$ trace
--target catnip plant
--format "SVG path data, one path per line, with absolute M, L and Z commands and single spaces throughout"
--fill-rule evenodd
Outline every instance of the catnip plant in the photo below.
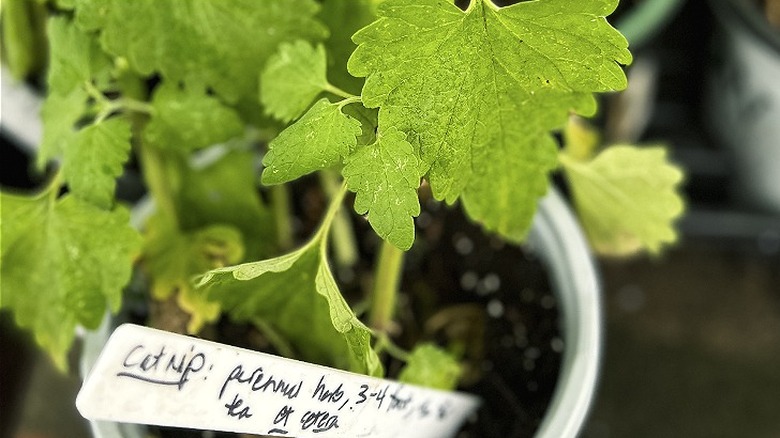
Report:
M 464 6 L 445 0 L 198 0 L 59 0 L 46 2 L 49 54 L 43 111 L 44 133 L 37 158 L 38 170 L 51 169 L 49 181 L 37 194 L 2 193 L 2 308 L 11 309 L 18 324 L 32 331 L 38 344 L 64 369 L 76 326 L 96 329 L 107 310 L 117 312 L 134 269 L 147 275 L 151 300 L 174 300 L 189 316 L 187 330 L 194 334 L 223 315 L 255 325 L 272 339 L 278 350 L 302 359 L 380 377 L 385 374 L 380 356 L 386 352 L 408 361 L 400 379 L 441 388 L 454 388 L 459 374 L 456 356 L 427 343 L 408 351 L 399 351 L 389 332 L 404 252 L 415 244 L 414 218 L 420 214 L 419 190 L 424 184 L 435 199 L 462 209 L 471 220 L 511 243 L 523 242 L 540 198 L 549 190 L 551 173 L 560 170 L 565 176 L 584 227 L 595 248 L 607 253 L 656 252 L 676 238 L 672 222 L 683 211 L 677 189 L 682 173 L 667 161 L 664 148 L 621 145 L 602 148 L 596 134 L 572 117 L 596 114 L 596 95 L 626 88 L 624 69 L 632 60 L 626 41 L 605 19 L 615 8 L 618 0 L 533 0 L 499 8 L 489 0 L 472 0 Z M 382 240 L 367 317 L 360 319 L 341 292 L 332 272 L 333 256 L 345 263 L 354 260 L 347 209 L 352 199 L 355 214 L 363 216 Z M 293 240 L 289 183 L 316 172 L 330 202 L 316 231 L 303 242 Z M 115 197 L 116 181 L 130 165 L 139 168 L 155 209 L 139 228 L 131 227 L 129 207 Z M 26 39 L 5 37 L 5 52 L 21 53 Z M 20 28 L 4 4 L 3 28 Z

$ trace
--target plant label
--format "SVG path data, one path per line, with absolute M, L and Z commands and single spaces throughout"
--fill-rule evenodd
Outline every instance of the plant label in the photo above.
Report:
M 440 391 L 352 373 L 126 323 L 115 330 L 83 384 L 76 401 L 77 409 L 87 419 L 278 436 L 311 437 L 365 437 L 380 438 L 449 437 L 455 434 L 464 420 L 475 411 L 480 402 L 475 396 L 454 392 Z

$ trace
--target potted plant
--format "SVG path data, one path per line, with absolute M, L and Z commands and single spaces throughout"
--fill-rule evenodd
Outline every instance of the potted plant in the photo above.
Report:
M 107 308 L 115 312 L 140 292 L 150 303 L 139 313 L 154 326 L 209 337 L 237 329 L 271 351 L 364 374 L 385 376 L 388 370 L 405 381 L 445 389 L 480 381 L 484 369 L 485 320 L 504 315 L 505 304 L 488 296 L 502 288 L 500 278 L 463 273 L 454 286 L 402 280 L 402 272 L 434 278 L 426 269 L 443 254 L 474 255 L 476 224 L 484 230 L 494 265 L 527 258 L 516 245 L 531 245 L 547 265 L 562 312 L 564 362 L 559 381 L 564 382 L 540 428 L 542 436 L 573 436 L 583 420 L 595 383 L 599 344 L 597 284 L 588 253 L 563 201 L 550 186 L 550 173 L 561 168 L 592 246 L 606 254 L 624 255 L 646 250 L 655 253 L 676 238 L 671 222 L 683 211 L 676 189 L 682 174 L 666 161 L 664 149 L 619 145 L 601 149 L 597 135 L 571 114 L 592 115 L 597 109 L 593 94 L 625 88 L 622 66 L 631 62 L 626 40 L 603 19 L 617 6 L 612 0 L 569 3 L 541 0 L 500 7 L 488 1 L 392 0 L 385 2 L 286 0 L 216 2 L 59 0 L 48 4 L 47 33 L 50 51 L 39 165 L 57 161 L 49 182 L 37 195 L 2 194 L 2 302 L 62 369 L 77 326 L 97 329 Z M 131 226 L 129 210 L 115 195 L 116 179 L 127 169 L 139 169 L 153 206 L 136 229 Z M 453 301 L 454 288 L 477 298 L 470 302 Z M 440 277 L 449 277 L 455 269 L 438 266 Z M 346 214 L 349 203 L 363 220 Z M 562 131 L 562 150 L 553 133 Z M 506 293 L 519 298 L 517 285 Z M 520 434 L 510 427 L 498 433 Z

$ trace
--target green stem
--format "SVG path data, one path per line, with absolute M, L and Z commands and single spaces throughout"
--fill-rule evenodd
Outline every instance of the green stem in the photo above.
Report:
M 357 245 L 348 213 L 343 209 L 339 209 L 334 217 L 331 233 L 333 240 L 333 246 L 336 263 L 340 266 L 351 266 L 355 264 L 359 257 L 357 250 Z M 338 179 L 335 173 L 329 170 L 325 170 L 319 173 L 322 186 L 329 198 L 334 198 L 337 194 L 340 188 Z
M 369 323 L 371 327 L 381 333 L 386 333 L 390 327 L 395 313 L 400 280 L 402 271 L 404 252 L 388 242 L 383 240 L 375 272 L 375 279 L 371 297 L 372 301 L 369 316 Z
M 277 243 L 280 249 L 284 251 L 291 249 L 294 243 L 292 223 L 290 219 L 291 215 L 290 198 L 288 185 L 280 184 L 271 187 L 270 194 L 272 210 L 275 221 L 277 236 Z
M 340 188 L 331 198 L 330 204 L 321 224 L 320 227 L 310 241 L 314 242 L 321 239 L 323 251 L 327 247 L 329 232 L 334 219 L 340 209 L 347 191 L 346 184 L 342 184 Z
M 146 184 L 153 197 L 155 204 L 169 219 L 174 227 L 179 228 L 179 221 L 173 194 L 174 192 L 167 175 L 166 162 L 164 154 L 152 146 L 145 144 L 141 144 L 139 148 L 139 157 L 144 173 L 143 173 Z
M 378 338 L 376 344 L 374 348 L 379 353 L 386 352 L 395 358 L 403 361 L 408 362 L 410 354 L 409 352 L 396 345 L 389 337 L 386 333 L 377 334 Z
M 339 102 L 338 103 L 339 110 L 345 106 L 353 103 L 362 102 L 362 98 L 359 96 L 353 96 L 346 98 Z
M 330 93 L 343 98 L 348 99 L 358 97 L 337 87 L 329 83 L 327 83 L 324 88 L 324 90 Z

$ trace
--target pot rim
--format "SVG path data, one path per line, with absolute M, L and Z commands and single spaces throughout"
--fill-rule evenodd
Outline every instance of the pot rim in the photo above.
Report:
M 561 313 L 561 328 L 564 341 L 563 355 L 557 384 L 546 414 L 536 434 L 536 438 L 574 438 L 582 428 L 593 401 L 597 386 L 603 347 L 603 318 L 600 283 L 594 261 L 584 235 L 568 205 L 557 190 L 552 189 L 541 201 L 527 242 L 546 264 Z

